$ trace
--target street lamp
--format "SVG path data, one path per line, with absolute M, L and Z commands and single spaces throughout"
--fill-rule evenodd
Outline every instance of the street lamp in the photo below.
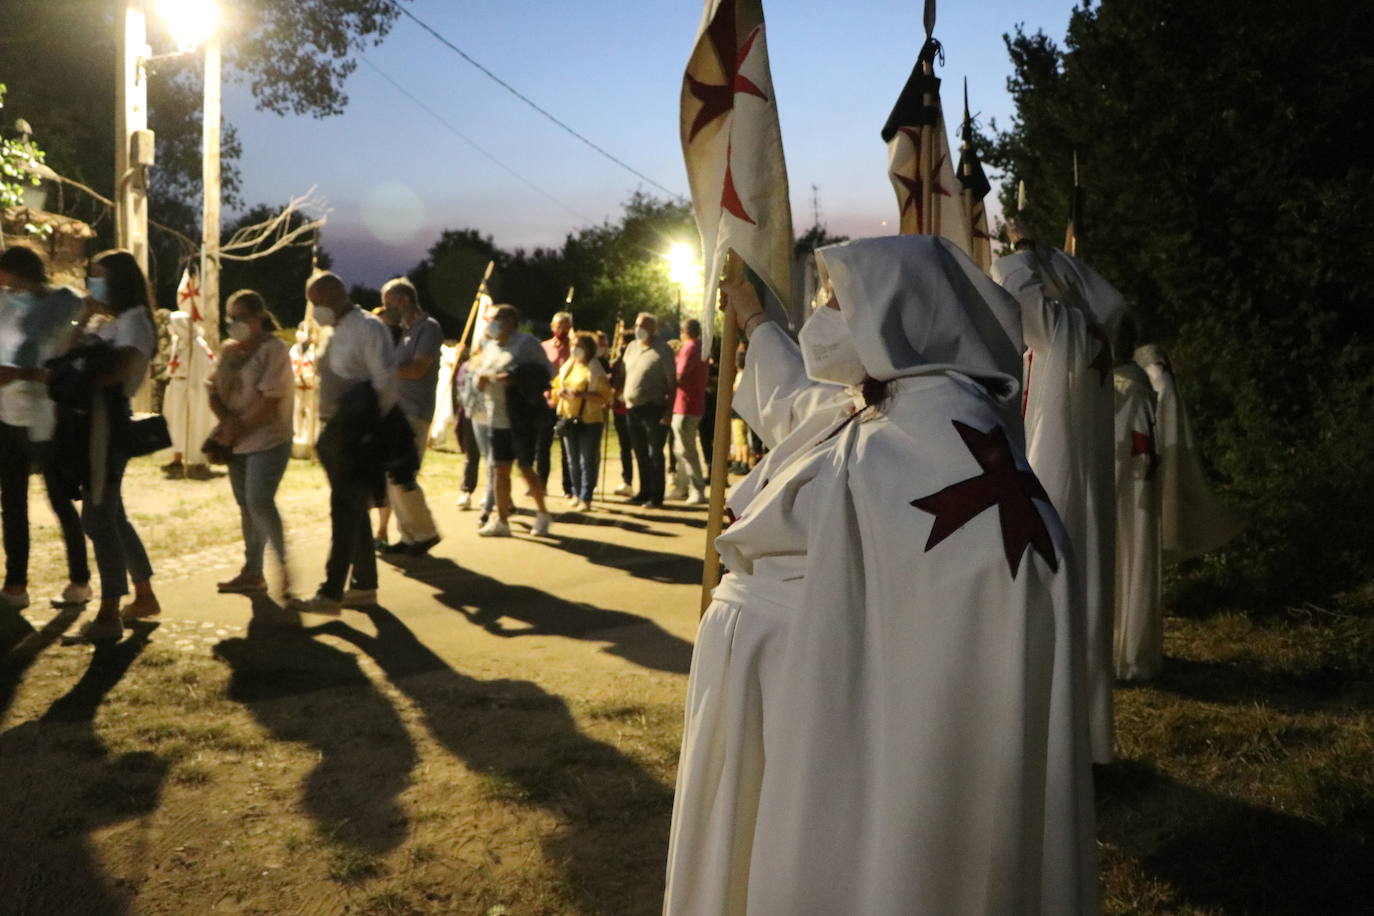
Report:
M 694 286 L 702 280 L 701 274 L 702 268 L 696 257 L 695 249 L 689 244 L 679 242 L 673 244 L 667 253 L 663 256 L 668 263 L 670 280 L 677 285 L 677 318 L 680 329 L 682 321 L 683 287 L 690 285 Z
M 215 3 L 210 0 L 159 0 L 159 11 L 181 53 L 191 53 L 215 34 L 219 20 L 219 12 Z

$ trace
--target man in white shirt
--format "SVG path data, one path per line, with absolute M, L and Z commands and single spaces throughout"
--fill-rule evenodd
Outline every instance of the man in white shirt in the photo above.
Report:
M 319 383 L 319 414 L 323 427 L 315 447 L 330 483 L 331 542 L 323 582 L 314 598 L 290 602 L 291 608 L 304 612 L 337 614 L 344 603 L 367 604 L 375 602 L 377 586 L 376 558 L 372 547 L 366 483 L 357 472 L 344 424 L 335 420 L 344 394 L 362 382 L 373 386 L 381 415 L 387 414 L 398 402 L 398 380 L 392 336 L 381 320 L 352 304 L 342 280 L 336 274 L 325 272 L 310 278 L 306 291 L 318 325 L 335 328 L 328 346 L 318 361 Z

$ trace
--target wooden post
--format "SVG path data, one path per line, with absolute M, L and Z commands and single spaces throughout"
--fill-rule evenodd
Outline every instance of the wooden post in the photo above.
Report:
M 467 345 L 475 324 L 476 314 L 481 305 L 482 294 L 486 291 L 488 282 L 494 267 L 494 260 L 490 260 L 487 266 L 466 319 L 465 326 L 459 341 L 459 345 Z
M 736 366 L 736 352 L 739 340 L 739 330 L 732 312 L 726 308 L 721 347 L 713 438 L 714 443 L 711 466 L 709 506 L 700 613 L 704 614 L 711 601 L 711 595 L 720 578 L 720 558 L 715 546 L 715 539 L 722 533 L 725 504 L 725 492 L 728 478 L 731 414 Z M 725 282 L 735 282 L 743 276 L 743 262 L 732 248 L 728 253 L 725 270 Z
M 937 134 L 936 124 L 922 126 L 920 134 L 922 147 L 920 153 L 919 166 L 921 170 L 922 206 L 922 226 L 919 233 L 935 235 L 939 233 L 939 195 L 935 194 L 934 155 L 934 145 Z M 923 106 L 929 110 L 937 104 L 936 96 L 926 92 L 923 96 Z M 926 61 L 922 63 L 923 73 L 928 76 L 933 76 L 933 61 Z
M 607 404 L 605 428 L 603 430 L 603 437 L 600 474 L 601 498 L 604 503 L 606 497 L 606 467 L 608 460 L 608 449 L 610 429 L 613 424 L 615 395 L 613 390 L 611 401 Z M 624 318 L 617 318 L 611 342 L 609 354 L 613 374 L 615 363 L 619 355 L 620 341 L 623 332 Z

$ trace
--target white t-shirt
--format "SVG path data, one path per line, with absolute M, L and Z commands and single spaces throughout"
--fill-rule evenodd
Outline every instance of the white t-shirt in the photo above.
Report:
M 39 368 L 58 353 L 70 329 L 72 320 L 80 310 L 81 298 L 65 287 L 53 287 L 40 294 L 0 292 L 0 364 L 27 369 Z M 0 420 L 10 425 L 28 427 L 32 441 L 45 441 L 51 434 L 54 415 L 44 382 L 16 380 L 0 387 Z
M 131 397 L 137 392 L 146 374 L 148 364 L 156 348 L 156 332 L 150 312 L 146 307 L 136 306 L 127 309 L 99 328 L 95 333 L 96 337 L 109 343 L 116 349 L 132 348 L 142 356 L 137 371 L 132 373 L 124 384 L 125 395 Z

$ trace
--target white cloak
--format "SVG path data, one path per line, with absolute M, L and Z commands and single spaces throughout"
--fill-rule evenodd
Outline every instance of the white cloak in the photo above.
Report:
M 991 273 L 1020 303 L 1026 351 L 1023 380 L 1023 407 L 1027 458 L 1062 519 L 1076 552 L 1086 623 L 1090 728 L 1093 762 L 1108 763 L 1113 759 L 1112 643 L 1114 614 L 1115 478 L 1113 418 L 1115 410 L 1109 328 L 1119 319 L 1124 303 L 1107 282 L 1080 262 L 1057 250 L 1039 249 L 1036 255 L 1026 251 L 995 261 Z M 1046 260 L 1055 276 L 1045 276 Z
M 1163 623 L 1161 567 L 1160 510 L 1153 401 L 1153 394 L 1147 375 L 1134 363 L 1125 363 L 1115 369 L 1117 499 L 1116 608 L 1114 659 L 1116 677 L 1126 680 L 1147 680 L 1159 675 L 1163 659 Z
M 967 377 L 942 373 L 897 380 L 892 403 L 883 417 L 856 422 L 802 452 L 765 486 L 718 544 L 731 573 L 704 619 L 694 660 L 670 850 L 666 913 L 714 914 L 1096 912 L 1097 904 L 1091 787 L 1080 667 L 1070 662 L 1077 636 L 1065 536 L 1049 505 L 1038 502 L 1032 512 L 1058 572 L 1037 548 L 1023 548 L 1012 576 L 999 511 L 981 511 L 930 550 L 923 550 L 937 516 L 910 504 L 982 472 L 951 421 L 1005 436 L 999 408 Z
M 1136 361 L 1147 373 L 1156 396 L 1155 418 L 1156 444 L 1159 460 L 1157 479 L 1160 492 L 1162 553 L 1164 564 L 1169 565 L 1219 549 L 1243 529 L 1244 521 L 1215 497 L 1204 476 L 1185 408 L 1167 359 L 1157 345 L 1149 345 L 1136 350 Z
M 208 463 L 200 448 L 216 427 L 216 419 L 210 407 L 208 384 L 213 373 L 214 354 L 187 312 L 172 312 L 169 321 L 170 350 L 167 367 L 168 385 L 164 393 L 163 413 L 172 443 L 171 450 L 182 455 L 185 465 L 195 465 Z
M 428 435 L 430 448 L 451 448 L 451 442 L 448 438 L 448 433 L 452 429 L 456 419 L 453 398 L 453 387 L 458 361 L 458 346 L 445 344 L 441 346 L 438 377 L 436 385 L 435 409 Z
M 298 340 L 289 350 L 295 384 L 295 394 L 293 408 L 293 424 L 292 455 L 298 458 L 310 458 L 318 432 L 318 379 L 316 363 L 316 345 L 308 340 L 302 341 Z

